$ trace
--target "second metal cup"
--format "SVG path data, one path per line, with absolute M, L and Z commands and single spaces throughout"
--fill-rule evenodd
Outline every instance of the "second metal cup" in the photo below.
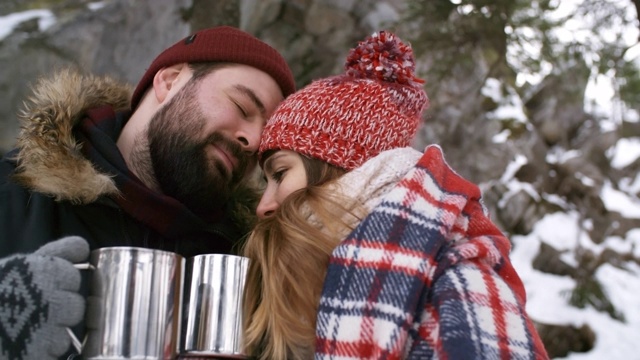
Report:
M 179 354 L 181 358 L 195 357 L 238 358 L 247 358 L 242 351 L 242 298 L 249 259 L 240 256 L 217 254 L 208 254 L 197 256 L 187 259 L 186 268 L 185 291 L 182 318 L 182 331 Z

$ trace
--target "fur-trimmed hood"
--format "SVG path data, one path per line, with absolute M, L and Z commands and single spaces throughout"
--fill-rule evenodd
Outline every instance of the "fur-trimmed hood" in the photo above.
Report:
M 14 179 L 27 188 L 53 196 L 58 200 L 67 200 L 76 203 L 91 203 L 102 195 L 115 194 L 119 191 L 111 177 L 98 171 L 81 153 L 80 147 L 71 130 L 80 120 L 87 109 L 103 105 L 111 105 L 116 111 L 128 109 L 130 104 L 131 86 L 109 77 L 84 74 L 68 69 L 59 72 L 48 78 L 39 79 L 19 116 L 22 128 L 17 140 L 18 152 L 16 158 L 18 165 Z
M 85 115 L 86 110 L 110 104 L 116 112 L 129 110 L 132 89 L 130 85 L 110 77 L 85 74 L 67 68 L 49 77 L 39 79 L 33 88 L 33 93 L 27 100 L 19 116 L 22 128 L 17 140 L 17 152 L 14 158 L 17 162 L 17 168 L 13 178 L 16 182 L 29 189 L 52 196 L 58 201 L 70 201 L 77 204 L 85 204 L 93 202 L 101 196 L 118 194 L 119 192 L 112 177 L 99 171 L 81 152 L 81 145 L 73 136 L 73 128 Z M 251 185 L 242 185 L 232 194 L 230 207 L 236 223 L 242 228 L 252 225 L 255 220 L 255 207 L 260 197 Z

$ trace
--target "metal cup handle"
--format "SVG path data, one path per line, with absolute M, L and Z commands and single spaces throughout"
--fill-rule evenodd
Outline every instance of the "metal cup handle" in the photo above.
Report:
M 87 336 L 84 337 L 83 341 L 80 341 L 70 328 L 66 328 L 67 332 L 71 339 L 72 344 L 73 346 L 80 355 L 81 353 L 85 343 L 86 342 Z M 95 268 L 93 265 L 87 262 L 88 263 L 83 263 L 73 264 L 73 265 L 76 269 L 83 270 L 94 270 Z
M 95 266 L 90 263 L 80 263 L 76 264 L 73 264 L 74 267 L 80 270 L 94 270 L 95 268 Z

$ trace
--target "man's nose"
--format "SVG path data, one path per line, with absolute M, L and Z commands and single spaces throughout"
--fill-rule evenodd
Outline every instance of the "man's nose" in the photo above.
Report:
M 236 139 L 242 147 L 243 151 L 251 153 L 256 153 L 258 150 L 260 142 L 261 134 L 264 127 L 261 122 L 259 123 L 248 123 L 244 126 L 240 128 L 236 134 Z
M 273 215 L 275 211 L 279 206 L 279 204 L 274 198 L 268 190 L 263 194 L 263 195 L 256 209 L 256 213 L 259 219 L 263 219 Z

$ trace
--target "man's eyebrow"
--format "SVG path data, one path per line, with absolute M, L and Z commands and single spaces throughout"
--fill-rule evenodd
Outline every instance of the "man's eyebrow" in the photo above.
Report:
M 255 104 L 259 111 L 262 116 L 265 116 L 266 110 L 264 105 L 260 99 L 258 97 L 253 90 L 245 86 L 239 84 L 234 86 L 234 88 L 243 94 L 249 97 L 254 104 Z

